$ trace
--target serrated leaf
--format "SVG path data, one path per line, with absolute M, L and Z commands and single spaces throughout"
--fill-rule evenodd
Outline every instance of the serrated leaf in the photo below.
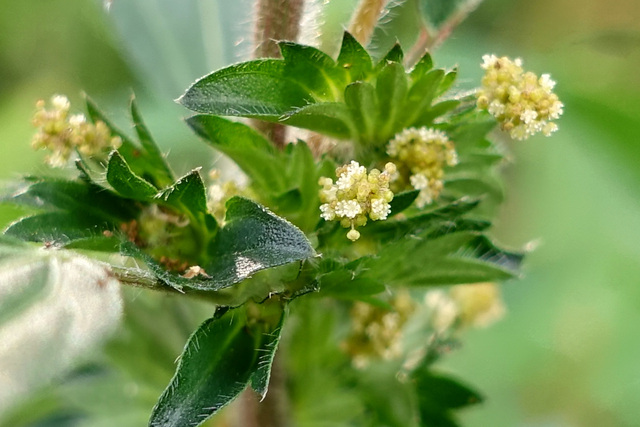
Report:
M 289 125 L 314 131 L 333 137 L 340 139 L 350 139 L 354 134 L 354 128 L 349 111 L 343 103 L 333 102 L 324 102 L 326 103 L 311 104 L 301 108 L 296 109 L 282 118 L 283 123 Z
M 120 220 L 124 221 L 132 219 L 137 215 L 138 209 L 128 201 L 103 188 L 91 183 L 79 181 L 72 181 L 53 179 L 45 179 L 27 183 L 25 188 L 14 193 L 7 201 L 18 204 L 24 204 L 42 209 L 52 209 L 82 213 L 82 215 L 105 220 Z
M 378 63 L 376 66 L 376 70 L 380 70 L 390 63 L 402 64 L 404 58 L 404 54 L 402 49 L 399 43 L 395 43 L 394 45 L 387 53 Z
M 376 92 L 379 109 L 377 123 L 377 129 L 379 133 L 377 137 L 379 141 L 386 142 L 398 130 L 398 125 L 402 119 L 401 117 L 405 114 L 403 107 L 404 100 L 407 94 L 408 87 L 407 78 L 405 74 L 404 68 L 401 63 L 393 62 L 388 62 L 379 73 L 376 82 Z
M 429 52 L 426 52 L 419 60 L 411 71 L 410 74 L 413 81 L 417 80 L 423 76 L 433 68 L 433 61 L 431 56 Z
M 155 197 L 163 203 L 175 208 L 180 212 L 198 217 L 201 214 L 207 214 L 206 190 L 203 182 L 198 170 L 194 170 L 189 173 L 178 180 L 170 187 L 158 193 Z
M 246 315 L 243 309 L 227 310 L 223 315 L 221 310 L 212 318 L 204 322 L 189 339 L 182 354 L 175 375 L 154 408 L 149 423 L 149 427 L 170 427 L 197 426 L 226 405 L 245 389 L 255 369 L 255 363 L 257 356 L 255 347 L 256 339 L 246 326 Z
M 68 243 L 75 240 L 102 235 L 104 231 L 114 231 L 117 227 L 113 224 L 90 216 L 84 215 L 80 212 L 47 212 L 41 214 L 25 217 L 12 224 L 6 229 L 5 233 L 10 236 L 16 237 L 23 240 L 37 242 L 44 242 L 55 245 Z
M 421 426 L 457 426 L 454 417 L 453 410 L 476 404 L 481 403 L 483 399 L 479 393 L 462 384 L 457 381 L 445 376 L 432 373 L 425 370 L 421 370 L 412 374 L 418 401 L 418 407 L 420 415 Z
M 274 59 L 264 59 L 240 63 L 214 72 L 196 81 L 178 100 L 185 107 L 200 113 L 213 114 L 227 116 L 239 116 L 260 118 L 264 120 L 277 121 L 281 115 L 285 114 L 296 108 L 300 108 L 316 101 L 308 88 L 296 80 L 296 76 L 288 75 L 284 60 Z
M 342 299 L 355 300 L 361 300 L 385 291 L 386 287 L 380 282 L 371 278 L 362 278 L 357 276 L 356 272 L 345 268 L 323 275 L 319 280 L 320 292 L 324 295 Z
M 393 199 L 390 203 L 391 208 L 390 217 L 398 214 L 409 208 L 418 196 L 421 190 L 410 190 L 394 195 Z
M 118 193 L 124 197 L 140 201 L 147 202 L 153 200 L 158 190 L 151 184 L 134 173 L 121 155 L 117 151 L 113 151 L 110 156 L 108 162 L 106 178 L 109 183 Z
M 292 224 L 274 214 L 255 202 L 239 197 L 233 197 L 227 203 L 226 223 L 218 232 L 209 244 L 207 257 L 212 261 L 203 266 L 207 274 L 199 275 L 189 279 L 167 270 L 147 254 L 130 242 L 126 242 L 120 247 L 123 255 L 135 257 L 143 261 L 158 279 L 164 284 L 178 290 L 218 291 L 227 288 L 248 278 L 259 271 L 305 259 L 316 255 L 305 235 Z
M 261 342 L 257 350 L 258 356 L 256 362 L 256 368 L 252 375 L 250 380 L 252 389 L 260 396 L 262 401 L 266 396 L 268 391 L 272 368 L 277 349 L 280 341 L 283 326 L 286 314 L 284 310 L 280 310 L 280 318 L 275 327 L 271 328 L 268 327 L 268 331 L 263 332 Z
M 174 182 L 175 178 L 164 156 L 160 150 L 143 120 L 134 97 L 131 98 L 130 109 L 133 122 L 137 135 L 142 147 L 146 152 L 146 160 L 150 169 L 154 171 L 154 177 L 158 186 L 162 187 L 170 184 Z
M 456 99 L 451 99 L 447 100 L 441 101 L 433 105 L 428 109 L 423 110 L 421 114 L 412 124 L 417 127 L 426 126 L 431 126 L 436 118 L 440 117 L 452 110 L 458 107 L 461 103 L 461 101 Z
M 318 221 L 319 194 L 318 189 L 318 182 L 319 176 L 313 155 L 308 145 L 299 140 L 296 144 L 291 144 L 288 148 L 289 166 L 287 172 L 287 179 L 289 186 L 297 190 L 299 195 L 299 203 L 290 207 L 291 211 L 286 213 L 287 218 L 303 230 L 307 231 L 311 231 Z
M 371 74 L 373 69 L 372 60 L 370 56 L 366 50 L 350 33 L 345 31 L 343 37 L 341 48 L 337 61 L 338 65 L 346 70 L 349 74 L 351 82 L 365 79 Z
M 187 124 L 200 136 L 211 143 L 213 147 L 230 157 L 249 177 L 259 191 L 269 193 L 278 193 L 286 190 L 282 172 L 286 165 L 282 155 L 267 139 L 247 125 L 215 116 L 196 115 L 187 119 Z
M 354 124 L 358 130 L 357 139 L 365 143 L 375 141 L 376 136 L 375 134 L 379 110 L 378 101 L 376 94 L 376 90 L 370 83 L 364 82 L 356 82 L 347 86 L 345 90 L 345 102 L 350 112 Z
M 517 276 L 519 266 L 524 256 L 520 253 L 505 251 L 498 248 L 482 234 L 474 231 L 457 231 L 438 236 L 407 238 L 387 245 L 380 251 L 379 256 L 374 262 L 368 264 L 371 269 L 368 274 L 390 284 L 400 284 L 406 286 L 426 286 L 470 283 L 503 280 Z
M 340 100 L 342 96 L 342 92 L 341 88 L 346 84 L 346 72 L 343 68 L 337 67 L 335 61 L 329 56 L 316 48 L 287 41 L 283 41 L 278 44 L 285 62 L 285 75 L 295 78 L 297 82 L 308 90 L 317 101 L 336 101 Z
M 451 71 L 445 74 L 445 75 L 436 92 L 436 96 L 438 96 L 444 93 L 451 88 L 451 87 L 454 83 L 457 77 L 458 70 L 456 68 Z
M 264 269 L 306 259 L 314 256 L 315 252 L 304 234 L 292 224 L 256 203 L 242 197 L 234 197 L 226 203 L 227 210 L 225 226 L 219 231 L 211 248 L 211 254 L 212 262 L 206 268 L 217 288 L 223 288 L 239 282 Z
M 432 102 L 445 75 L 443 69 L 435 69 L 428 72 L 423 76 L 415 81 L 415 83 L 411 86 L 404 105 L 405 118 L 403 119 L 403 123 L 406 127 L 411 126 L 415 126 L 415 122 L 429 110 Z

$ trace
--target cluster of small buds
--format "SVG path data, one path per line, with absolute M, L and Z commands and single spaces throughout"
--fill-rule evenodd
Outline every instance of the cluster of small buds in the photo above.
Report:
M 558 119 L 563 112 L 563 103 L 559 101 L 558 96 L 552 92 L 555 82 L 551 79 L 549 74 L 543 74 L 539 77 L 531 72 L 524 72 L 521 59 L 512 60 L 506 57 L 499 58 L 494 55 L 484 55 L 482 68 L 486 70 L 482 82 L 482 87 L 479 91 L 477 103 L 478 107 L 486 110 L 499 121 L 502 129 L 508 132 L 513 139 L 523 140 L 539 132 L 549 136 L 559 128 L 553 121 Z
M 221 223 L 224 223 L 224 221 L 226 210 L 225 204 L 231 197 L 243 194 L 247 192 L 233 180 L 223 181 L 220 178 L 220 173 L 218 169 L 214 169 L 209 172 L 209 177 L 213 182 L 207 189 L 208 200 L 207 201 L 207 206 L 212 215 Z
M 504 316 L 506 310 L 501 297 L 500 288 L 494 283 L 487 282 L 473 284 L 459 285 L 452 287 L 450 291 L 451 298 L 455 301 L 459 309 L 459 320 L 462 327 L 470 326 L 477 327 L 487 327 L 499 320 Z
M 426 306 L 431 311 L 431 324 L 436 333 L 442 334 L 455 328 L 462 329 L 469 327 L 487 327 L 499 320 L 505 314 L 505 309 L 498 286 L 494 283 L 482 283 L 459 285 L 453 286 L 448 294 L 440 289 L 428 292 L 425 297 Z
M 392 178 L 396 173 L 396 166 L 392 163 L 387 163 L 383 172 L 373 168 L 368 174 L 365 167 L 353 160 L 350 164 L 342 166 L 336 169 L 337 180 L 335 184 L 331 178 L 321 177 L 318 184 L 322 186 L 320 193 L 320 199 L 323 204 L 320 207 L 322 218 L 328 221 L 339 220 L 342 226 L 351 230 L 347 233 L 347 238 L 353 241 L 359 239 L 360 234 L 355 228 L 367 224 L 367 217 L 372 220 L 385 220 L 391 212 L 390 202 L 393 198 L 393 193 L 389 188 L 389 184 Z
M 351 355 L 354 366 L 361 368 L 366 367 L 372 359 L 392 360 L 400 357 L 403 353 L 402 339 L 403 335 L 403 328 L 409 318 L 415 310 L 416 305 L 408 293 L 404 292 L 394 297 L 389 303 L 394 310 L 389 310 L 362 302 L 355 302 L 350 313 L 352 322 L 352 332 L 348 339 L 343 344 L 344 350 Z
M 56 95 L 51 98 L 52 110 L 46 110 L 44 100 L 39 100 L 36 105 L 37 110 L 33 118 L 33 125 L 38 128 L 38 132 L 34 135 L 32 142 L 33 149 L 48 149 L 52 153 L 45 159 L 51 167 L 64 167 L 75 149 L 86 155 L 94 155 L 104 152 L 108 149 L 114 149 L 120 147 L 122 140 L 117 136 L 112 136 L 110 130 L 104 122 L 98 120 L 95 124 L 87 121 L 83 114 L 69 115 L 70 105 L 69 101 L 65 96 Z
M 453 144 L 444 132 L 430 128 L 422 127 L 420 128 L 408 128 L 398 134 L 388 143 L 387 152 L 392 158 L 398 160 L 400 172 L 408 176 L 411 186 L 420 191 L 416 203 L 418 207 L 422 207 L 433 202 L 439 195 L 443 188 L 444 166 L 455 166 L 458 162 L 458 157 Z

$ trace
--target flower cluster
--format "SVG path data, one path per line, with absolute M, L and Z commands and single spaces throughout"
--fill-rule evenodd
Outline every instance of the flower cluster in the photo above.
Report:
M 420 190 L 416 203 L 419 208 L 431 203 L 438 197 L 443 188 L 444 166 L 455 166 L 459 161 L 453 144 L 444 132 L 424 127 L 421 128 L 408 128 L 398 134 L 388 143 L 387 152 L 393 159 L 398 159 L 400 173 L 408 178 L 410 183 L 413 188 Z
M 386 163 L 384 171 L 373 169 L 368 174 L 365 167 L 353 160 L 350 164 L 342 166 L 336 169 L 337 180 L 334 185 L 332 178 L 320 177 L 319 184 L 323 187 L 320 191 L 320 199 L 323 204 L 320 207 L 322 218 L 328 221 L 339 220 L 342 226 L 351 229 L 347 234 L 347 238 L 355 242 L 361 235 L 354 227 L 364 226 L 367 222 L 367 217 L 372 220 L 385 220 L 391 211 L 389 203 L 393 198 L 393 193 L 389 188 L 389 183 L 392 177 L 397 172 L 394 163 Z
M 486 327 L 497 321 L 504 315 L 505 309 L 501 297 L 499 288 L 494 283 L 486 282 L 453 286 L 448 294 L 440 290 L 429 291 L 425 297 L 426 303 L 431 312 L 431 323 L 434 330 L 441 334 L 454 327 L 462 329 L 469 327 Z
M 371 359 L 391 360 L 401 356 L 403 352 L 402 342 L 403 328 L 409 318 L 415 310 L 416 305 L 407 292 L 399 294 L 389 302 L 393 310 L 389 310 L 362 302 L 355 302 L 351 310 L 352 332 L 343 345 L 344 350 L 351 355 L 354 365 L 361 368 L 366 366 Z
M 94 124 L 87 121 L 83 114 L 69 115 L 70 105 L 69 100 L 64 96 L 56 95 L 51 98 L 52 110 L 45 109 L 45 101 L 39 100 L 36 105 L 37 109 L 33 119 L 33 125 L 38 128 L 38 132 L 34 135 L 32 142 L 33 149 L 49 149 L 52 153 L 46 157 L 46 162 L 53 167 L 62 167 L 67 163 L 74 149 L 77 149 L 81 154 L 94 155 L 102 152 L 109 148 L 118 148 L 122 142 L 119 136 L 112 136 L 110 130 L 104 122 L 98 121 Z
M 533 72 L 524 72 L 521 59 L 512 60 L 506 57 L 499 58 L 494 55 L 484 55 L 482 67 L 486 70 L 485 75 L 482 80 L 482 87 L 479 91 L 477 103 L 478 107 L 486 110 L 499 121 L 502 129 L 509 132 L 513 139 L 523 140 L 539 132 L 548 136 L 559 128 L 552 120 L 558 119 L 563 112 L 563 105 L 556 94 L 552 92 L 555 83 L 548 74 L 542 74 L 539 78 Z

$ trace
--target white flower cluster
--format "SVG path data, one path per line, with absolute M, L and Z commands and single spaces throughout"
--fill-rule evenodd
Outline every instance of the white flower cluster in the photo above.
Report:
M 422 207 L 433 202 L 439 195 L 443 188 L 444 166 L 455 166 L 459 161 L 453 144 L 444 132 L 430 128 L 422 127 L 420 128 L 409 128 L 404 130 L 388 143 L 387 152 L 392 158 L 398 160 L 400 173 L 407 176 L 412 187 L 421 191 L 416 201 L 417 207 Z
M 321 217 L 327 221 L 339 220 L 342 226 L 351 229 L 346 235 L 352 242 L 359 238 L 360 234 L 355 228 L 366 224 L 368 218 L 372 220 L 385 220 L 391 211 L 389 203 L 393 198 L 393 192 L 388 188 L 391 177 L 397 172 L 394 163 L 387 163 L 383 172 L 373 168 L 368 174 L 365 167 L 353 160 L 350 164 L 342 166 L 336 169 L 337 180 L 334 184 L 333 179 L 326 177 L 321 177 L 318 184 L 322 186 L 320 193 L 320 200 L 324 204 L 320 205 Z
M 553 121 L 559 118 L 563 111 L 564 105 L 552 91 L 555 85 L 549 74 L 543 74 L 538 78 L 533 72 L 524 72 L 521 59 L 512 60 L 506 57 L 499 58 L 494 55 L 484 55 L 482 68 L 486 70 L 482 82 L 482 86 L 478 93 L 478 107 L 486 110 L 499 121 L 502 129 L 510 133 L 511 137 L 520 140 L 524 140 L 540 131 L 547 137 L 559 128 Z
M 112 136 L 110 130 L 104 122 L 98 121 L 94 124 L 88 122 L 83 114 L 69 115 L 70 103 L 66 96 L 56 95 L 51 98 L 52 111 L 45 109 L 45 101 L 39 100 L 36 105 L 37 109 L 33 119 L 33 125 L 37 127 L 38 131 L 31 142 L 34 149 L 48 149 L 52 153 L 45 159 L 51 167 L 62 167 L 67 163 L 74 149 L 86 155 L 94 155 L 112 148 L 118 148 L 122 142 L 120 137 Z

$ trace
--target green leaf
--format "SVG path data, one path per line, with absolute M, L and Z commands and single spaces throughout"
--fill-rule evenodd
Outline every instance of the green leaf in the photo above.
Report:
M 376 66 L 376 70 L 380 70 L 390 63 L 402 64 L 404 56 L 403 51 L 399 43 L 395 43 L 394 45 L 387 53 L 378 63 Z
M 282 118 L 282 122 L 288 125 L 307 129 L 340 139 L 350 139 L 355 133 L 353 124 L 348 110 L 343 103 L 333 102 L 326 102 L 324 103 L 311 104 L 304 107 L 293 110 Z
M 14 193 L 7 201 L 18 204 L 24 204 L 38 208 L 59 210 L 73 212 L 100 220 L 115 221 L 126 221 L 136 217 L 138 210 L 131 202 L 118 196 L 112 192 L 94 184 L 80 181 L 73 181 L 54 179 L 39 179 L 32 183 L 27 182 L 26 187 Z
M 286 166 L 283 156 L 270 142 L 259 133 L 245 124 L 231 121 L 217 116 L 197 115 L 187 119 L 187 124 L 200 136 L 209 142 L 215 148 L 231 158 L 249 177 L 258 191 L 269 193 L 279 193 L 285 190 L 285 182 L 283 178 L 282 171 Z
M 392 201 L 390 202 L 391 210 L 390 217 L 398 214 L 409 208 L 418 196 L 421 190 L 410 190 L 395 195 Z
M 431 56 L 429 52 L 426 52 L 421 58 L 411 71 L 410 74 L 413 81 L 416 81 L 425 75 L 429 71 L 433 68 L 433 61 Z
M 313 155 L 308 145 L 299 140 L 296 144 L 291 144 L 288 148 L 289 166 L 287 172 L 287 179 L 289 186 L 295 188 L 299 193 L 299 202 L 290 208 L 292 210 L 287 213 L 286 217 L 303 230 L 307 231 L 311 231 L 319 221 L 318 215 L 320 202 L 319 201 L 318 183 L 319 175 Z
M 453 414 L 453 410 L 480 403 L 484 400 L 480 394 L 455 380 L 448 377 L 430 372 L 425 369 L 422 369 L 412 375 L 418 400 L 419 413 L 420 413 L 421 426 L 457 426 Z
M 458 70 L 456 68 L 451 71 L 447 73 L 445 75 L 436 92 L 436 96 L 438 96 L 444 93 L 451 88 L 457 77 Z
M 5 232 L 6 234 L 23 240 L 37 242 L 44 242 L 55 245 L 68 243 L 75 240 L 102 235 L 104 231 L 114 231 L 118 228 L 114 224 L 85 215 L 80 212 L 48 212 L 26 217 L 10 225 Z
M 325 53 L 313 47 L 302 45 L 293 42 L 283 41 L 278 44 L 285 62 L 285 75 L 295 78 L 297 82 L 308 90 L 317 101 L 337 101 L 341 99 L 342 95 L 342 88 L 346 83 L 346 72 L 343 68 L 337 67 L 335 61 Z
M 428 111 L 439 87 L 445 76 L 443 69 L 435 69 L 428 72 L 414 83 L 408 93 L 403 110 L 406 115 L 403 121 L 404 127 L 414 126 L 417 119 L 424 115 L 425 111 Z
M 198 169 L 192 171 L 178 180 L 170 187 L 157 194 L 156 198 L 165 204 L 175 208 L 180 212 L 198 217 L 198 214 L 207 214 L 206 190 Z
M 458 107 L 461 103 L 461 101 L 456 99 L 451 99 L 442 101 L 432 105 L 431 108 L 423 110 L 421 115 L 412 124 L 417 127 L 426 126 L 431 126 L 436 118 L 441 116 Z
M 314 256 L 315 252 L 304 234 L 292 224 L 274 214 L 255 202 L 239 197 L 233 197 L 227 203 L 226 223 L 209 243 L 208 257 L 211 261 L 204 268 L 208 275 L 199 275 L 189 279 L 165 270 L 162 266 L 130 242 L 125 242 L 121 247 L 121 254 L 141 259 L 158 279 L 164 284 L 178 290 L 193 290 L 209 292 L 222 290 L 243 281 L 259 271 L 306 259 Z
M 386 288 L 383 283 L 371 278 L 363 278 L 358 276 L 356 272 L 347 268 L 343 268 L 324 275 L 319 279 L 320 292 L 325 296 L 329 296 L 342 299 L 354 300 L 363 299 L 384 292 Z
M 158 190 L 151 184 L 134 173 L 121 155 L 117 151 L 113 151 L 109 158 L 106 177 L 108 182 L 118 193 L 124 197 L 140 201 L 147 202 L 153 200 Z
M 246 315 L 243 309 L 219 310 L 214 317 L 204 322 L 189 339 L 182 354 L 175 375 L 155 406 L 149 422 L 149 427 L 171 427 L 198 426 L 234 399 L 248 384 L 254 371 L 257 357 L 255 345 L 256 339 L 246 325 Z
M 441 228 L 432 236 L 420 236 L 406 238 L 387 245 L 380 252 L 378 258 L 368 264 L 371 269 L 367 274 L 386 283 L 407 286 L 426 286 L 497 281 L 512 278 L 518 275 L 518 269 L 523 257 L 521 253 L 511 252 L 499 249 L 485 236 L 475 231 L 456 231 L 455 228 L 449 232 Z
M 161 187 L 168 185 L 174 182 L 175 178 L 164 156 L 158 147 L 141 116 L 134 97 L 132 97 L 130 107 L 133 124 L 142 147 L 146 153 L 146 161 L 150 170 L 154 171 L 155 184 Z
M 365 79 L 371 74 L 373 69 L 372 60 L 369 54 L 364 48 L 349 32 L 345 31 L 343 37 L 341 48 L 337 61 L 338 65 L 346 70 L 349 74 L 351 82 Z
M 370 83 L 364 82 L 356 82 L 347 86 L 345 90 L 345 102 L 350 112 L 353 122 L 358 129 L 357 138 L 364 143 L 375 141 L 376 137 L 377 123 L 379 107 L 375 89 Z
M 402 106 L 407 93 L 407 78 L 401 63 L 393 62 L 388 62 L 382 69 L 377 77 L 376 86 L 376 92 L 378 100 L 378 106 L 379 110 L 377 122 L 378 133 L 377 137 L 378 141 L 387 142 L 390 137 L 398 130 L 398 125 L 406 113 Z
M 211 248 L 211 254 L 212 262 L 206 267 L 206 271 L 210 274 L 212 287 L 218 289 L 230 286 L 247 278 L 260 270 L 303 260 L 314 256 L 315 252 L 304 234 L 296 227 L 284 219 L 277 216 L 265 208 L 250 200 L 239 197 L 233 197 L 226 204 L 227 209 L 225 226 L 219 231 Z M 211 289 L 207 287 L 202 289 Z
M 267 330 L 263 332 L 261 343 L 257 350 L 258 354 L 256 362 L 256 369 L 251 378 L 251 387 L 260 396 L 262 401 L 266 396 L 271 376 L 271 372 L 276 352 L 280 341 L 282 330 L 286 315 L 285 311 L 280 308 L 279 313 L 279 321 L 275 323 L 275 327 L 271 326 L 267 323 Z M 262 307 L 267 304 L 262 304 L 258 307 Z
M 237 64 L 214 72 L 196 81 L 178 100 L 183 106 L 197 112 L 216 115 L 254 117 L 277 122 L 281 115 L 315 102 L 314 98 L 309 89 L 299 82 L 295 76 L 287 74 L 287 68 L 283 60 L 275 59 L 264 59 Z

